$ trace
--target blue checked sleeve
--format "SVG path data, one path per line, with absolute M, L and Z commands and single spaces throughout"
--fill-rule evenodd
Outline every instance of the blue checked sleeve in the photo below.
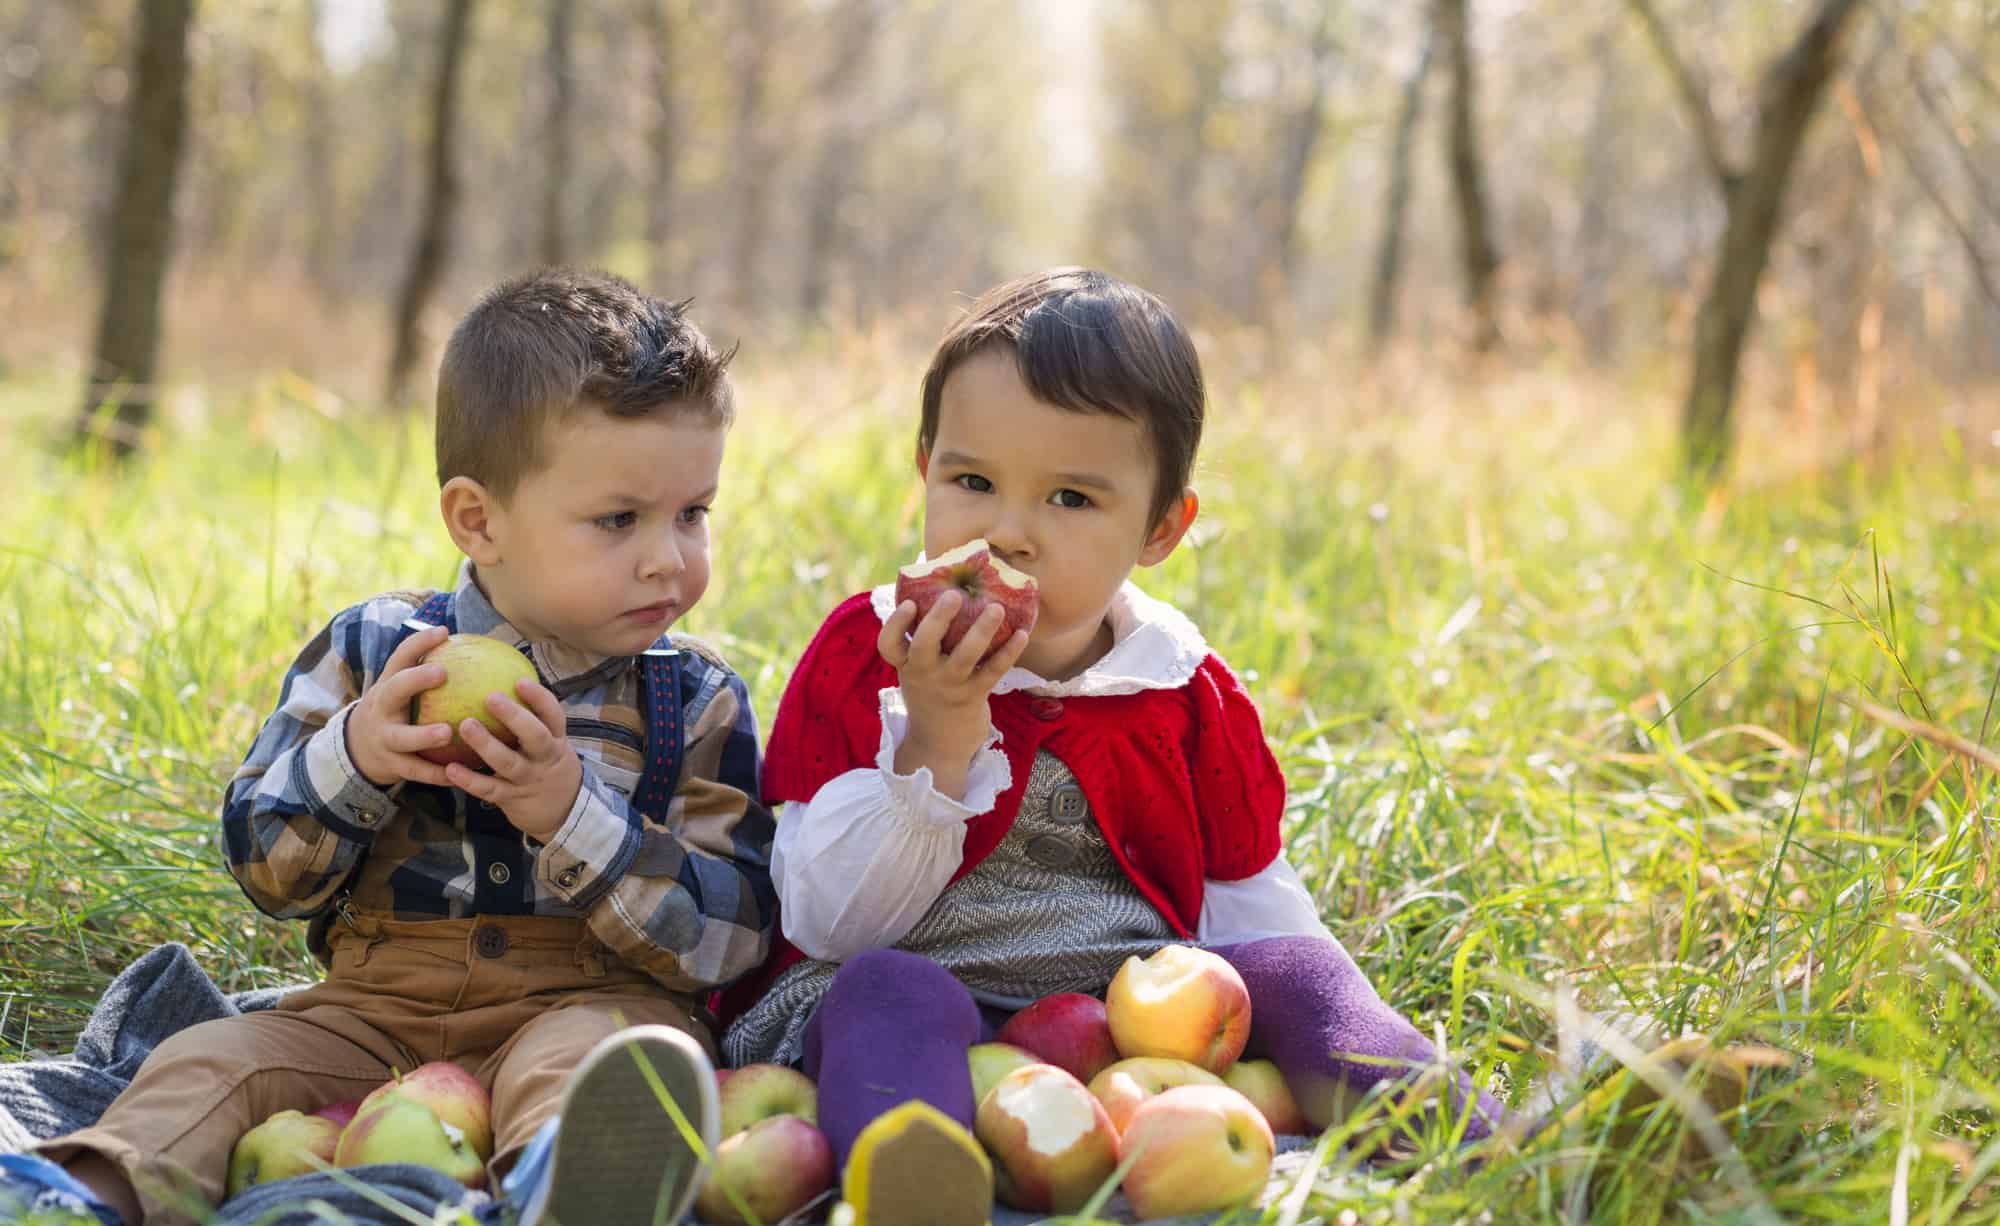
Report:
M 326 908 L 396 808 L 396 798 L 361 775 L 348 752 L 344 729 L 354 702 L 376 678 L 399 638 L 401 622 L 415 610 L 415 602 L 401 595 L 379 597 L 341 612 L 297 655 L 283 681 L 278 702 L 226 789 L 221 821 L 226 864 L 248 898 L 264 913 L 279 918 L 305 918 Z

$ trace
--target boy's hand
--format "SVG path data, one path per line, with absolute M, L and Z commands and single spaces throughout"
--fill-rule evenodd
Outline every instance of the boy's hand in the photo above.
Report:
M 449 632 L 439 625 L 411 634 L 392 652 L 375 683 L 364 692 L 348 715 L 345 732 L 348 754 L 365 780 L 383 790 L 403 781 L 439 785 L 447 783 L 445 767 L 418 756 L 420 750 L 443 747 L 451 741 L 451 727 L 446 724 L 413 725 L 409 722 L 413 699 L 422 692 L 443 683 L 446 673 L 442 665 L 417 663 L 424 655 L 444 641 Z
M 895 757 L 895 768 L 901 775 L 928 766 L 938 792 L 961 799 L 972 758 L 984 744 L 991 724 L 987 699 L 1000 678 L 1013 666 L 1027 646 L 1029 635 L 1019 630 L 997 647 L 992 640 L 1006 618 L 998 604 L 985 610 L 950 653 L 942 652 L 941 641 L 964 597 L 954 590 L 941 597 L 919 622 L 914 602 L 901 602 L 878 635 L 878 651 L 897 671 L 909 719 L 908 732 Z
M 459 727 L 460 735 L 494 772 L 487 776 L 455 763 L 446 768 L 448 784 L 499 807 L 512 825 L 531 838 L 546 842 L 566 820 L 582 784 L 582 765 L 566 738 L 566 718 L 560 702 L 547 687 L 525 678 L 515 685 L 520 702 L 497 692 L 487 697 L 487 708 L 518 739 L 517 747 L 508 747 L 476 719 L 466 718 Z

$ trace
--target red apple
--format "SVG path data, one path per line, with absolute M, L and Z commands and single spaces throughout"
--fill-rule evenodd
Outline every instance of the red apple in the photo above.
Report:
M 991 1042 L 974 1045 L 968 1049 L 968 1062 L 972 1080 L 975 1107 L 1000 1079 L 1017 1068 L 1042 1062 L 1032 1053 L 1007 1043 Z
M 980 1104 L 975 1119 L 975 1134 L 995 1163 L 995 1193 L 1004 1203 L 1027 1211 L 1069 1213 L 1081 1208 L 1112 1173 L 1118 1164 L 1118 1135 L 1102 1106 L 1074 1076 L 1052 1065 L 1037 1064 L 1017 1069 L 1001 1079 Z
M 801 1072 L 785 1066 L 758 1062 L 735 1069 L 719 1088 L 720 1108 L 720 1135 L 725 1139 L 745 1130 L 757 1121 L 774 1116 L 792 1115 L 817 1124 L 817 1094 L 815 1084 Z
M 1262 1114 L 1274 1134 L 1303 1135 L 1307 1130 L 1306 1121 L 1280 1070 L 1270 1060 L 1239 1060 L 1223 1074 L 1223 1082 L 1245 1096 Z
M 344 1128 L 352 1119 L 360 1107 L 362 1099 L 348 1099 L 322 1106 L 310 1114 L 327 1119 Z
M 421 663 L 437 663 L 446 667 L 446 681 L 417 695 L 411 705 L 410 723 L 420 725 L 443 723 L 454 728 L 452 740 L 446 746 L 421 750 L 419 755 L 440 765 L 456 762 L 476 770 L 485 767 L 484 762 L 457 730 L 464 719 L 475 718 L 503 743 L 514 747 L 517 738 L 487 709 L 487 696 L 498 691 L 519 702 L 516 681 L 538 679 L 535 667 L 519 649 L 488 636 L 455 633 L 423 657 Z
M 394 1092 L 399 1092 L 432 1111 L 447 1128 L 459 1134 L 482 1162 L 492 1156 L 494 1141 L 488 1092 L 473 1075 L 452 1061 L 432 1061 L 419 1066 L 407 1074 L 400 1074 L 362 1099 L 356 1110 L 356 1118 L 367 1110 L 371 1103 Z
M 1044 997 L 1014 1015 L 1000 1030 L 996 1039 L 1023 1049 L 1087 1082 L 1120 1058 L 1113 1040 L 1104 1003 L 1095 997 L 1080 993 L 1061 993 Z
M 1133 1115 L 1121 1141 L 1121 1160 L 1133 1159 L 1121 1186 L 1140 1219 L 1213 1212 L 1247 1202 L 1265 1188 L 1276 1144 L 1267 1121 L 1244 1096 L 1226 1087 L 1192 1085 L 1172 1088 L 1143 1103 Z
M 332 1120 L 291 1109 L 277 1112 L 242 1135 L 233 1148 L 227 1169 L 226 1196 L 232 1198 L 251 1186 L 313 1172 L 323 1165 L 333 1165 L 342 1128 Z
M 831 1146 L 815 1125 L 795 1115 L 774 1115 L 757 1120 L 745 1130 L 723 1140 L 715 1151 L 712 1168 L 694 1204 L 699 1218 L 716 1226 L 743 1226 L 748 1222 L 771 1223 L 790 1216 L 832 1186 L 835 1172 Z
M 1112 980 L 1106 999 L 1109 1026 L 1119 1052 L 1126 1057 L 1157 1056 L 1186 1060 L 1219 1075 L 1238 1059 L 1250 1033 L 1251 1009 L 1247 987 L 1237 970 L 1216 953 L 1184 945 L 1167 945 L 1146 958 L 1129 957 Z
M 1032 632 L 1038 613 L 1037 581 L 996 558 L 985 539 L 976 539 L 936 557 L 911 563 L 899 569 L 895 594 L 896 602 L 914 601 L 919 621 L 946 591 L 957 589 L 965 598 L 941 640 L 943 651 L 954 649 L 988 605 L 999 604 L 1006 616 L 991 640 L 993 650 L 1003 646 L 1017 630 Z
M 385 1093 L 371 1094 L 353 1120 L 340 1134 L 334 1163 L 342 1168 L 383 1163 L 410 1163 L 430 1167 L 470 1187 L 483 1187 L 486 1181 L 485 1159 L 474 1150 L 463 1132 L 442 1121 L 436 1113 L 392 1084 Z
M 1122 1134 L 1140 1104 L 1168 1089 L 1184 1085 L 1224 1085 L 1220 1078 L 1186 1061 L 1155 1057 L 1139 1057 L 1120 1061 L 1099 1073 L 1089 1084 L 1090 1091 L 1104 1106 L 1114 1125 Z

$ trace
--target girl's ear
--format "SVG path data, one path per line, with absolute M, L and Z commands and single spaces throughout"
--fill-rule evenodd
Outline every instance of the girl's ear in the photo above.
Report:
M 1198 513 L 1199 501 L 1194 487 L 1187 487 L 1180 498 L 1161 517 L 1148 536 L 1137 561 L 1140 566 L 1153 566 L 1165 560 L 1173 551 L 1194 522 Z
M 488 488 L 472 478 L 461 475 L 451 478 L 440 491 L 440 511 L 446 527 L 458 549 L 476 565 L 490 568 L 501 561 L 501 553 L 494 535 L 494 516 L 499 504 Z

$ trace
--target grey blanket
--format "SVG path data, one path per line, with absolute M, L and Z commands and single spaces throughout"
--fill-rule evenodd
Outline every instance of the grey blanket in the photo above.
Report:
M 69 1057 L 0 1065 L 0 1152 L 19 1152 L 35 1142 L 63 1135 L 94 1123 L 156 1045 L 185 1026 L 273 1006 L 290 988 L 227 994 L 218 989 L 185 946 L 175 943 L 156 947 L 123 970 L 102 996 Z M 431 1221 L 440 1208 L 460 1203 L 483 1221 L 505 1220 L 483 1193 L 471 1193 L 442 1174 L 416 1165 L 382 1165 L 356 1169 L 365 1189 L 334 1175 L 316 1174 L 257 1187 L 223 1205 L 213 1226 L 298 1226 L 345 1221 L 390 1226 Z M 1043 1218 L 996 1205 L 992 1226 L 1026 1226 Z M 1114 1220 L 1132 1221 L 1121 1195 L 1106 1210 Z M 1280 1151 L 1299 1151 L 1309 1143 L 1303 1138 L 1281 1138 Z M 1296 1174 L 1297 1156 L 1274 1171 L 1274 1180 Z M 407 1208 L 399 1215 L 385 1200 Z M 1209 1219 L 1172 1219 L 1182 1224 Z

